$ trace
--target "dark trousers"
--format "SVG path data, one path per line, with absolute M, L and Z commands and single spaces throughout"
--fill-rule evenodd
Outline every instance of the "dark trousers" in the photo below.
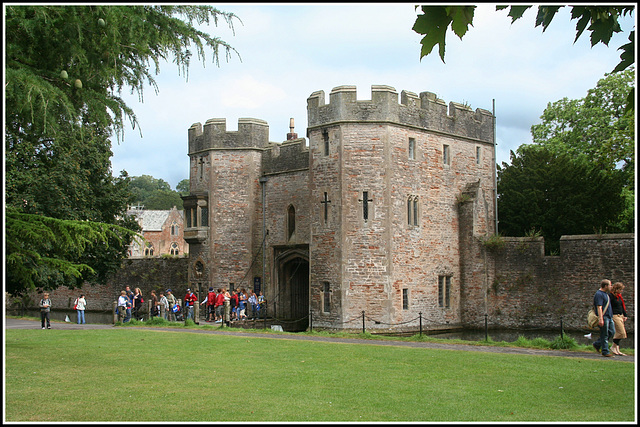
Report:
M 41 327 L 45 328 L 45 318 L 46 320 L 46 327 L 50 327 L 50 312 L 48 311 L 41 311 Z

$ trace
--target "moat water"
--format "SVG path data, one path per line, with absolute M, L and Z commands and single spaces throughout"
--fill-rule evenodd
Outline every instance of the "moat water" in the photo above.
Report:
M 559 337 L 561 333 L 560 329 L 554 330 L 549 330 L 489 329 L 487 332 L 489 338 L 496 342 L 502 341 L 509 342 L 517 341 L 520 336 L 530 340 L 537 338 L 541 338 L 552 341 Z M 423 332 L 423 334 L 434 338 L 457 339 L 472 341 L 481 341 L 485 340 L 486 334 L 484 329 L 465 329 L 452 332 L 440 333 L 431 333 Z M 592 331 L 590 337 L 588 336 L 589 332 L 585 329 L 584 331 L 563 331 L 563 335 L 575 339 L 578 344 L 591 345 L 597 338 L 597 331 Z M 110 312 L 95 312 L 87 311 L 85 314 L 86 323 L 109 324 L 113 324 L 113 314 Z M 70 322 L 77 322 L 77 316 L 75 310 L 59 310 L 53 309 L 50 315 L 50 319 L 60 321 L 65 321 L 67 315 Z M 633 333 L 627 333 L 628 337 L 621 341 L 622 348 L 635 348 L 635 337 Z M 23 315 L 40 318 L 39 310 L 26 310 Z M 7 311 L 7 314 L 14 315 L 19 315 L 18 311 Z

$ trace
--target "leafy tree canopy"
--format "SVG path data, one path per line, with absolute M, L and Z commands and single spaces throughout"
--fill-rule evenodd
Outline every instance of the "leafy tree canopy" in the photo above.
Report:
M 635 144 L 635 115 L 625 111 L 626 94 L 635 87 L 635 68 L 631 67 L 624 71 L 605 75 L 597 84 L 596 88 L 589 90 L 585 98 L 577 100 L 564 99 L 548 104 L 541 117 L 541 123 L 531 127 L 533 143 L 545 145 L 555 152 L 566 152 L 574 156 L 584 156 L 586 160 L 593 162 L 600 168 L 607 169 L 622 168 L 627 176 L 627 185 L 632 189 L 634 184 Z
M 421 49 L 420 58 L 429 55 L 437 44 L 440 58 L 444 63 L 446 34 L 450 26 L 452 31 L 461 39 L 473 24 L 474 13 L 476 6 L 421 6 L 422 14 L 418 15 L 413 27 L 414 31 L 425 36 L 421 40 Z M 607 46 L 613 34 L 622 31 L 618 21 L 619 17 L 635 12 L 635 6 L 571 6 L 571 20 L 576 19 L 576 36 L 574 42 L 587 30 L 590 34 L 591 47 L 601 42 Z M 635 29 L 629 33 L 629 42 L 619 48 L 622 52 L 620 57 L 621 61 L 611 72 L 616 72 L 624 70 L 635 63 Z M 538 6 L 538 10 L 535 27 L 542 26 L 543 33 L 550 24 L 558 11 L 562 6 Z M 512 18 L 512 23 L 521 18 L 526 10 L 533 6 L 502 6 L 496 6 L 496 10 L 503 10 L 509 8 L 508 16 Z M 627 109 L 634 108 L 634 91 L 628 91 Z
M 132 206 L 140 206 L 144 209 L 153 210 L 166 210 L 171 209 L 174 205 L 179 210 L 183 210 L 183 204 L 180 192 L 171 190 L 170 185 L 162 179 L 157 179 L 148 175 L 143 175 L 139 177 L 132 177 L 130 186 L 133 194 L 133 202 Z M 188 183 L 188 180 L 182 180 Z
M 515 153 L 511 150 L 511 165 L 504 163 L 498 169 L 498 199 L 499 227 L 501 234 L 512 236 L 524 236 L 534 230 L 539 231 L 544 238 L 547 252 L 557 251 L 559 247 L 559 240 L 562 235 L 620 232 L 618 225 L 624 212 L 625 202 L 622 190 L 624 186 L 624 176 L 622 170 L 603 170 L 590 163 L 566 153 L 555 152 L 543 145 L 528 144 L 520 146 Z
M 176 186 L 176 191 L 177 191 L 183 196 L 189 195 L 190 191 L 190 180 L 188 179 L 182 179 Z
M 35 288 L 54 289 L 59 285 L 80 286 L 84 280 L 105 281 L 109 273 L 117 269 L 138 226 L 135 220 L 125 215 L 132 198 L 126 172 L 113 179 L 111 172 L 111 137 L 122 135 L 125 120 L 129 120 L 134 128 L 137 124 L 134 113 L 119 96 L 124 87 L 137 92 L 142 99 L 145 84 L 158 90 L 154 77 L 158 72 L 160 60 L 172 60 L 186 76 L 194 51 L 204 64 L 206 49 L 212 49 L 214 63 L 218 65 L 219 56 L 224 53 L 227 59 L 236 51 L 224 41 L 198 30 L 196 25 L 223 20 L 231 27 L 236 16 L 207 6 L 69 6 L 11 5 L 5 7 L 5 158 L 6 182 L 5 186 L 7 267 L 6 272 L 7 289 L 15 296 Z

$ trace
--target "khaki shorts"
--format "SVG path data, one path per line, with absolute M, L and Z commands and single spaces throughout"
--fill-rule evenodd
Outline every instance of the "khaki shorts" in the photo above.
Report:
M 618 314 L 614 315 L 613 316 L 613 320 L 615 327 L 615 334 L 613 338 L 616 339 L 620 339 L 627 338 L 626 329 L 625 331 L 623 316 L 624 315 Z

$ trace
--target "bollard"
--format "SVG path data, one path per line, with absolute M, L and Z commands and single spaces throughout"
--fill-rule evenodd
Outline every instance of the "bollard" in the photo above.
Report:
M 114 301 L 113 303 L 113 307 L 112 311 L 113 315 L 113 322 L 114 326 L 117 322 L 118 318 L 117 312 L 116 314 L 117 306 L 117 301 Z
M 563 328 L 563 320 L 561 316 L 560 318 L 560 328 L 561 336 L 561 340 L 564 341 Z
M 310 322 L 310 332 L 314 331 L 313 330 L 313 319 L 312 315 L 313 311 L 311 310 L 310 310 L 309 318 Z

